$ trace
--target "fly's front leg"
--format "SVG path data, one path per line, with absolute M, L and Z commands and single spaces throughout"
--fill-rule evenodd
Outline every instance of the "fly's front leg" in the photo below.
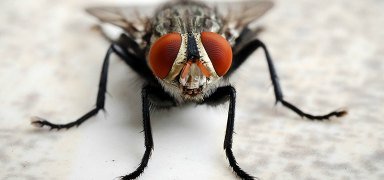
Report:
M 216 102 L 224 100 L 229 98 L 229 107 L 227 120 L 227 124 L 224 142 L 224 149 L 230 165 L 237 176 L 238 176 L 242 179 L 247 180 L 253 180 L 254 178 L 243 170 L 241 169 L 236 160 L 232 150 L 233 137 L 234 129 L 235 114 L 236 96 L 236 92 L 233 86 L 226 86 L 225 87 L 221 87 L 217 89 L 215 93 L 214 93 L 205 99 L 204 103 L 215 105 L 217 103 Z
M 147 86 L 142 89 L 142 104 L 143 122 L 145 145 L 145 151 L 140 164 L 136 169 L 136 170 L 129 174 L 125 176 L 120 177 L 121 179 L 126 180 L 130 180 L 135 179 L 142 174 L 147 165 L 151 155 L 154 145 L 153 146 L 153 141 L 150 122 L 150 105 L 148 96 L 151 92 L 151 87 Z
M 270 76 L 273 85 L 276 102 L 281 102 L 284 106 L 293 111 L 302 117 L 305 117 L 311 120 L 321 120 L 328 119 L 332 117 L 339 117 L 343 116 L 347 114 L 347 111 L 343 110 L 336 110 L 324 115 L 312 115 L 304 112 L 294 105 L 289 102 L 285 100 L 284 100 L 282 91 L 279 83 L 277 74 L 271 57 L 264 43 L 257 39 L 254 39 L 247 43 L 236 52 L 235 51 L 234 58 L 234 65 L 235 69 L 248 58 L 248 56 L 254 52 L 254 51 L 260 47 L 263 49 L 267 60 L 269 72 L 270 72 Z M 231 72 L 234 70 L 230 71 Z
M 51 129 L 59 129 L 57 130 L 64 129 L 62 128 L 68 129 L 75 126 L 78 126 L 90 118 L 96 115 L 100 110 L 104 110 L 105 100 L 105 96 L 107 85 L 108 70 L 110 54 L 111 55 L 114 51 L 116 54 L 117 50 L 117 45 L 113 44 L 112 44 L 108 50 L 106 55 L 104 59 L 99 83 L 99 87 L 97 96 L 96 107 L 85 114 L 81 117 L 74 121 L 66 124 L 55 124 L 48 121 L 42 118 L 38 117 L 33 117 L 31 123 L 31 124 L 40 127 L 48 126 Z

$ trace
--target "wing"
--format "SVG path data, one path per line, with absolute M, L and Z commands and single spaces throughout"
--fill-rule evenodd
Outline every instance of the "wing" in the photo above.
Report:
M 228 25 L 234 28 L 240 28 L 246 26 L 247 26 L 253 22 L 254 22 L 263 15 L 269 10 L 273 7 L 273 2 L 264 0 L 241 0 L 234 2 L 235 1 L 230 1 L 218 2 L 214 4 L 210 3 L 217 9 L 218 13 L 223 15 L 225 20 L 227 20 Z
M 253 27 L 253 24 L 262 16 L 269 10 L 273 7 L 273 2 L 266 0 L 240 0 L 236 1 L 229 1 L 215 2 L 208 4 L 217 10 L 216 11 L 223 16 L 224 21 L 223 33 L 228 41 L 233 45 L 235 40 L 239 37 L 241 33 L 245 30 L 251 29 L 252 33 L 253 31 L 255 36 L 261 29 L 260 27 Z
M 140 47 L 144 48 L 147 42 L 143 40 L 149 35 L 147 34 L 151 32 L 150 19 L 156 8 L 156 6 L 118 6 L 110 7 L 103 6 L 99 7 L 92 7 L 86 8 L 86 12 L 87 12 L 101 21 L 100 27 L 103 33 L 109 40 L 114 41 L 118 41 L 122 33 L 130 38 L 128 39 L 134 40 Z

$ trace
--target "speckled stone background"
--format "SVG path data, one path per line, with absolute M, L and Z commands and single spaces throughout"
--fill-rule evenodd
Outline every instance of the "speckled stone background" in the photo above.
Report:
M 320 114 L 342 107 L 349 109 L 349 114 L 345 118 L 324 122 L 311 122 L 301 118 L 280 105 L 275 107 L 273 90 L 268 76 L 265 59 L 260 51 L 254 54 L 231 80 L 238 90 L 238 99 L 234 151 L 240 165 L 247 171 L 263 180 L 317 180 L 330 179 L 353 180 L 359 179 L 372 180 L 384 179 L 384 27 L 384 0 L 325 0 L 317 1 L 295 0 L 275 0 L 275 7 L 259 21 L 267 29 L 260 37 L 268 46 L 275 62 L 286 99 L 308 112 Z M 38 115 L 60 123 L 72 121 L 94 106 L 100 69 L 108 44 L 92 27 L 97 21 L 83 12 L 84 7 L 97 4 L 130 4 L 127 0 L 102 1 L 48 0 L 1 0 L 0 8 L 0 180 L 51 180 L 55 179 L 88 180 L 111 179 L 128 173 L 136 167 L 144 151 L 139 95 L 142 82 L 124 63 L 115 57 L 110 66 L 109 96 L 106 103 L 107 113 L 98 115 L 81 126 L 67 131 L 53 132 L 37 130 L 29 124 L 29 117 Z M 227 105 L 217 108 L 209 108 L 205 106 L 177 108 L 152 114 L 152 119 L 155 148 L 148 167 L 140 179 L 236 179 L 229 167 L 222 148 L 226 118 Z

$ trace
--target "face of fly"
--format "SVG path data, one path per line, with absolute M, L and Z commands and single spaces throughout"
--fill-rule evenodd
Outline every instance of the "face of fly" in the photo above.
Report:
M 202 32 L 200 33 L 187 33 L 183 34 L 177 33 L 169 33 L 159 38 L 153 42 L 148 55 L 149 64 L 153 73 L 157 78 L 164 89 L 177 99 L 181 101 L 202 101 L 204 96 L 212 92 L 221 82 L 222 78 L 230 68 L 232 61 L 232 48 L 226 39 L 222 36 L 213 32 Z

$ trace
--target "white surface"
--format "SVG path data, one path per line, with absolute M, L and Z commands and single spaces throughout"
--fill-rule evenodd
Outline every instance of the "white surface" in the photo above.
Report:
M 347 107 L 350 112 L 347 117 L 329 122 L 312 122 L 301 119 L 293 113 L 281 106 L 273 107 L 274 98 L 263 55 L 259 52 L 246 62 L 232 80 L 238 91 L 238 101 L 234 145 L 234 150 L 240 164 L 245 170 L 262 179 L 384 179 L 384 119 L 384 74 L 384 39 L 384 2 L 379 0 L 353 1 L 344 0 L 330 1 L 281 0 L 275 2 L 275 6 L 261 21 L 267 30 L 260 37 L 268 46 L 275 62 L 286 98 L 306 111 L 314 113 L 325 113 L 339 107 Z M 86 3 L 77 1 L 17 0 L 2 0 L 0 4 L 0 89 L 0 179 L 96 179 L 111 179 L 129 173 L 138 165 L 144 150 L 139 96 L 141 83 L 135 74 L 115 57 L 111 63 L 108 89 L 112 97 L 107 97 L 107 115 L 100 114 L 79 127 L 67 131 L 53 132 L 38 130 L 29 125 L 29 116 L 38 115 L 56 122 L 70 122 L 94 106 L 101 63 L 109 44 L 90 27 L 97 22 L 82 11 L 85 6 L 108 3 L 94 0 Z M 204 106 L 179 108 L 151 114 L 155 148 L 148 166 L 141 179 L 236 179 L 230 170 L 222 148 L 226 119 L 227 105 L 217 108 L 208 108 Z M 114 1 L 107 4 L 129 3 L 125 1 Z

